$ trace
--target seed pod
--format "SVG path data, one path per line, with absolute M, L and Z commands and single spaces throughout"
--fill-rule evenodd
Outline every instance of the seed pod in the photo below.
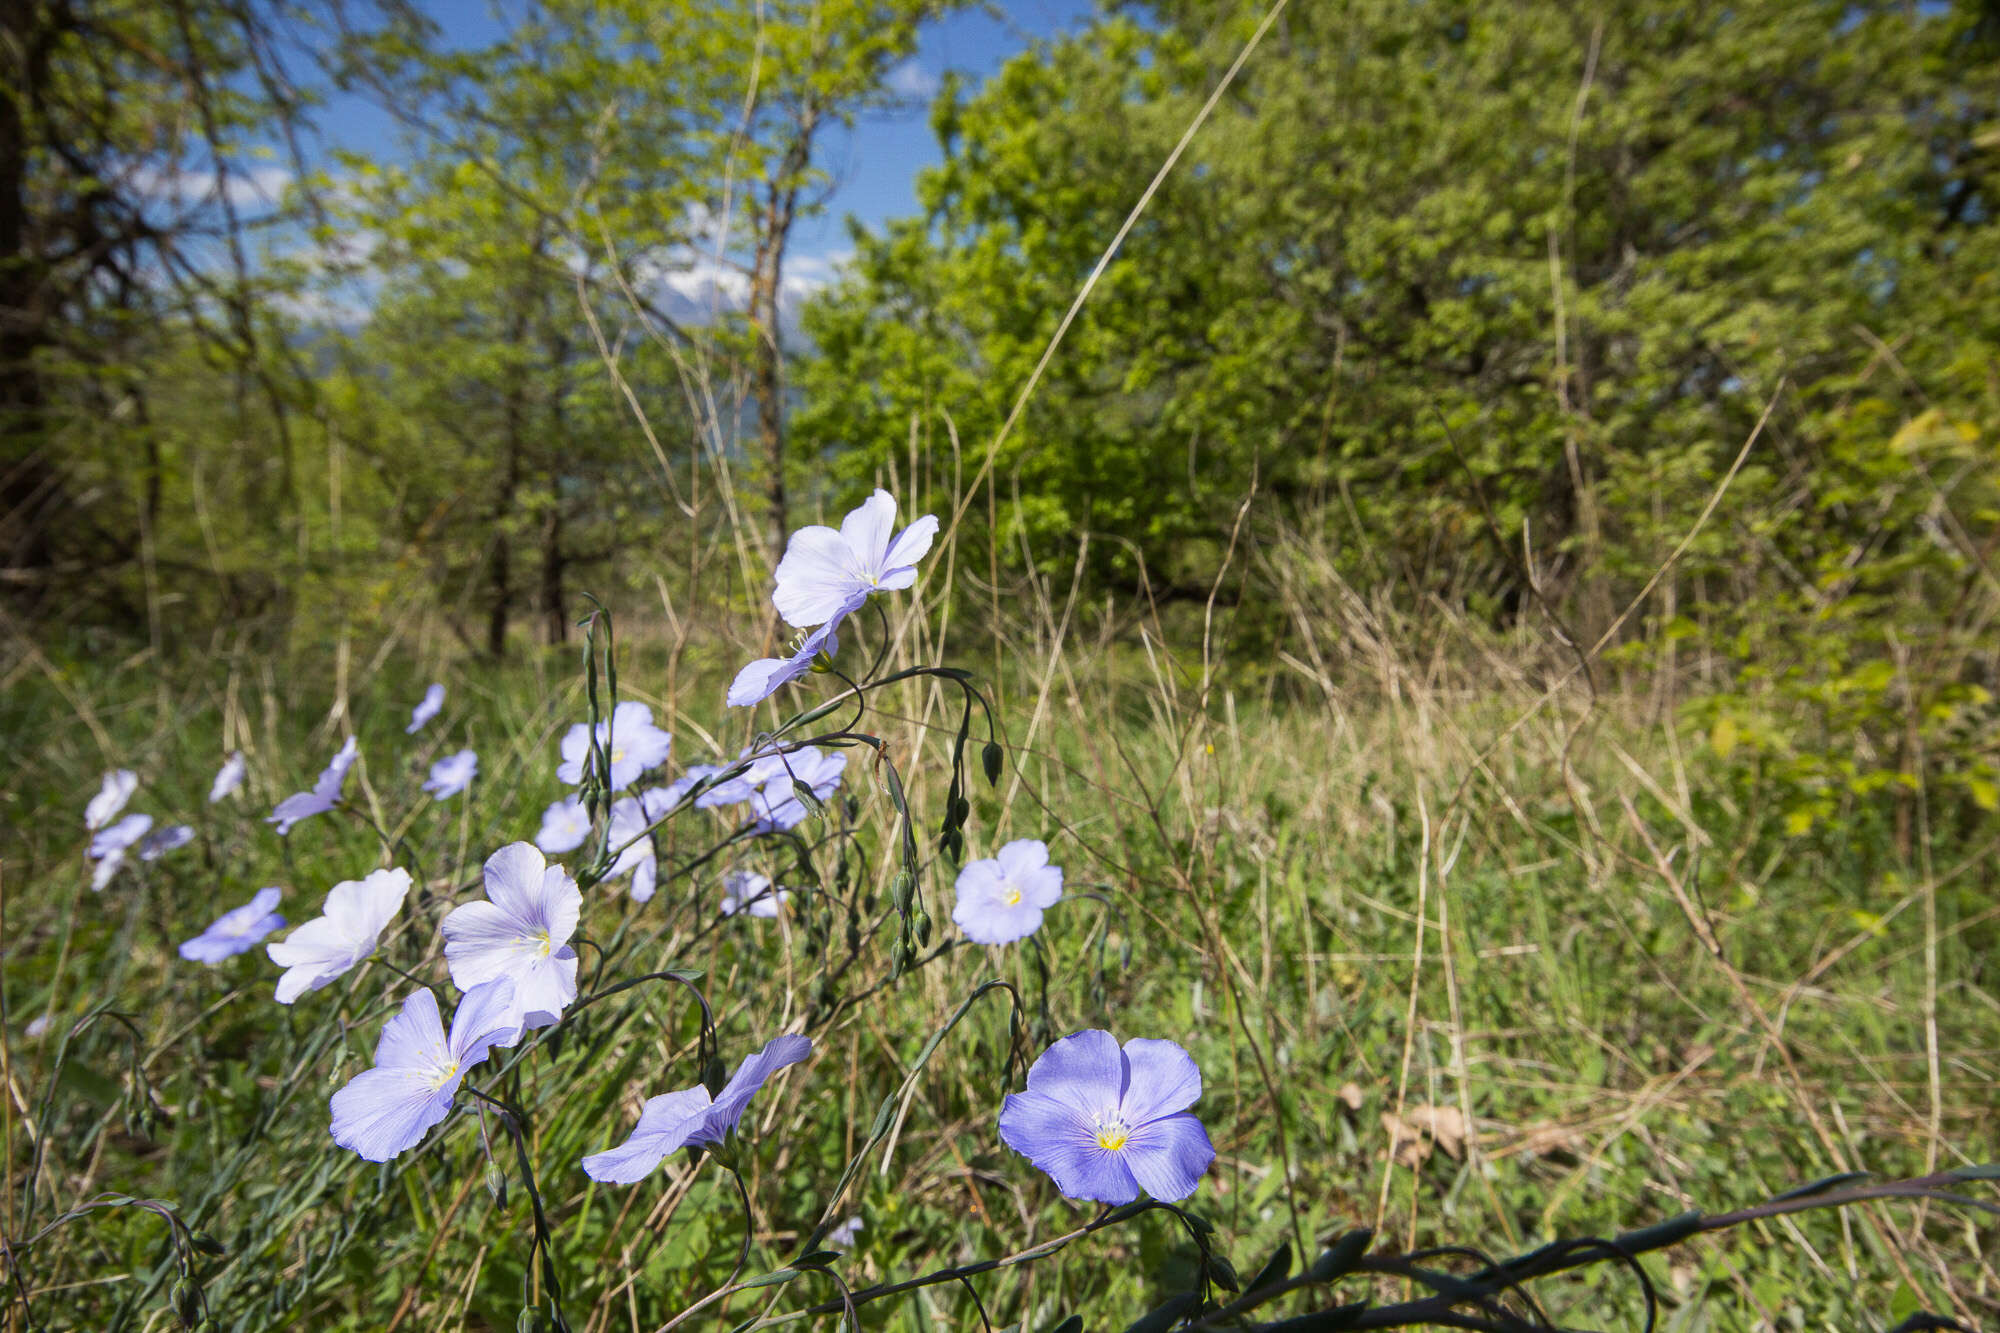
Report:
M 194 1329 L 200 1321 L 201 1302 L 199 1288 L 184 1280 L 175 1282 L 170 1291 L 170 1300 L 183 1327 L 190 1330 Z

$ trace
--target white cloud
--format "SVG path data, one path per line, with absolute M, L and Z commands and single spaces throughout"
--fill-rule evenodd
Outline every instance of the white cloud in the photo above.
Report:
M 703 311 L 720 311 L 740 309 L 749 299 L 749 278 L 735 265 L 705 255 L 687 258 L 685 262 L 669 267 L 662 265 L 655 276 L 656 284 L 679 298 L 690 307 Z
M 853 250 L 847 249 L 824 254 L 795 256 L 788 262 L 784 286 L 788 295 L 803 301 L 838 280 L 844 267 L 853 257 Z
M 936 94 L 940 86 L 940 76 L 924 69 L 913 56 L 896 65 L 888 74 L 885 82 L 888 89 L 899 97 L 916 100 L 928 100 Z
M 238 209 L 275 205 L 294 176 L 288 169 L 268 163 L 231 170 L 223 178 L 213 169 L 172 166 L 164 167 L 140 164 L 127 173 L 127 182 L 136 193 L 147 199 L 182 207 L 225 200 Z
M 700 317 L 743 310 L 749 299 L 750 279 L 742 267 L 707 254 L 695 255 L 684 252 L 673 260 L 652 267 L 641 275 L 641 286 L 669 294 L 683 312 Z M 836 280 L 843 265 L 851 258 L 851 250 L 818 255 L 798 255 L 788 259 L 781 289 L 781 315 L 789 322 L 795 319 L 798 307 Z

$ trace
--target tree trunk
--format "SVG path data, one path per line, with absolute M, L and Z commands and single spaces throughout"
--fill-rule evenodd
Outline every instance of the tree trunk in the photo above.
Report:
M 511 544 L 507 529 L 515 507 L 525 427 L 525 375 L 515 375 L 505 392 L 503 417 L 504 463 L 491 514 L 492 534 L 487 577 L 489 602 L 488 606 L 487 653 L 495 661 L 505 661 L 512 596 Z M 509 345 L 518 347 L 527 322 L 524 317 L 516 319 Z
M 27 251 L 26 181 L 28 154 L 21 104 L 35 73 L 26 54 L 34 49 L 34 20 L 26 3 L 0 1 L 0 49 L 7 57 L 0 67 L 8 91 L 0 97 L 0 559 L 11 583 L 34 584 L 53 562 L 49 519 L 61 505 L 62 481 L 43 451 L 45 401 L 35 358 L 46 333 L 38 309 L 42 266 Z
M 505 661 L 511 596 L 509 543 L 504 533 L 496 532 L 492 543 L 487 576 L 489 597 L 486 644 L 487 655 L 496 662 Z
M 540 602 L 545 621 L 545 637 L 548 644 L 559 645 L 566 642 L 568 623 L 563 581 L 566 558 L 562 546 L 562 525 L 559 501 L 551 505 L 542 533 Z
M 748 314 L 755 340 L 752 359 L 752 385 L 758 404 L 759 442 L 767 469 L 767 515 L 771 530 L 773 562 L 781 558 L 790 532 L 785 471 L 785 383 L 781 320 L 783 270 L 790 230 L 796 219 L 800 189 L 811 160 L 812 144 L 822 112 L 810 102 L 802 111 L 778 168 L 766 181 L 767 195 L 758 224 Z

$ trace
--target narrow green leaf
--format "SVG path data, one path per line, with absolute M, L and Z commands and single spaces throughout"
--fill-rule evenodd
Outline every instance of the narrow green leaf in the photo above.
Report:
M 1828 1176 L 1773 1196 L 1771 1202 L 1779 1202 L 1814 1196 L 1850 1184 L 1871 1179 L 1872 1172 L 1846 1172 Z
M 1195 1309 L 1199 1299 L 1193 1292 L 1184 1292 L 1171 1297 L 1127 1327 L 1125 1333 L 1165 1333 Z
M 1290 1275 L 1293 1267 L 1293 1257 L 1291 1245 L 1288 1241 L 1281 1244 L 1279 1248 L 1258 1271 L 1248 1284 L 1246 1292 L 1254 1292 L 1283 1281 Z
M 1326 1282 L 1350 1273 L 1369 1250 L 1376 1235 L 1371 1228 L 1360 1228 L 1344 1234 L 1318 1256 L 1308 1272 L 1315 1281 Z

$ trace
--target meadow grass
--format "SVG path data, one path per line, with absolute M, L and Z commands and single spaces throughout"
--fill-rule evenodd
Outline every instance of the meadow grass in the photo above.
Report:
M 818 1228 L 859 1215 L 860 1241 L 833 1269 L 849 1288 L 1021 1250 L 1091 1218 L 996 1138 L 998 1104 L 1046 1041 L 1084 1026 L 1181 1041 L 1205 1071 L 1200 1115 L 1220 1155 L 1193 1201 L 1245 1276 L 1285 1241 L 1302 1254 L 1359 1225 L 1402 1247 L 1466 1243 L 1495 1253 L 1741 1205 L 1840 1170 L 1902 1176 L 2000 1157 L 1994 1112 L 2000 1014 L 1984 964 L 1996 937 L 1991 846 L 1943 834 L 1900 860 L 1864 809 L 1836 836 L 1783 839 L 1735 802 L 1651 671 L 1567 681 L 1561 653 L 1444 618 L 1414 637 L 1357 603 L 1293 609 L 1308 628 L 1279 653 L 1231 646 L 1227 612 L 1139 607 L 1095 620 L 1044 595 L 945 652 L 935 604 L 898 613 L 891 662 L 965 665 L 994 694 L 1008 759 L 997 786 L 974 778 L 967 855 L 1040 836 L 1067 871 L 1067 898 L 1024 946 L 988 950 L 955 937 L 949 867 L 932 848 L 961 704 L 942 681 L 890 686 L 868 718 L 908 783 L 937 933 L 921 967 L 890 978 L 887 887 L 899 864 L 891 804 L 865 751 L 808 854 L 827 890 L 797 919 L 718 919 L 719 872 L 737 861 L 795 877 L 796 850 L 750 848 L 670 881 L 643 907 L 612 883 L 589 891 L 583 934 L 615 950 L 619 975 L 667 967 L 700 971 L 729 1065 L 778 1030 L 807 1026 L 819 1050 L 753 1105 L 743 1170 L 753 1208 L 747 1275 L 778 1268 Z M 326 1097 L 362 1067 L 402 980 L 372 969 L 285 1009 L 270 1001 L 276 969 L 257 951 L 212 970 L 176 958 L 174 945 L 267 883 L 296 925 L 333 883 L 396 862 L 424 885 L 383 956 L 434 984 L 443 980 L 434 925 L 498 845 L 530 836 L 556 796 L 556 739 L 585 709 L 576 650 L 533 650 L 507 669 L 461 660 L 421 632 L 394 645 L 352 641 L 284 658 L 226 645 L 175 659 L 36 645 L 14 662 L 0 697 L 11 748 L 4 883 L 7 1230 L 24 1276 L 9 1328 L 168 1328 L 178 1267 L 162 1217 L 128 1201 L 52 1223 L 88 1200 L 159 1199 L 224 1251 L 193 1260 L 216 1328 L 511 1328 L 541 1279 L 529 1269 L 531 1206 L 497 1124 L 461 1111 L 417 1150 L 376 1168 L 331 1144 Z M 578 1330 L 655 1330 L 732 1275 L 743 1213 L 723 1172 L 679 1158 L 642 1186 L 593 1185 L 575 1163 L 624 1137 L 644 1097 L 697 1081 L 694 1011 L 672 986 L 618 993 L 492 1083 L 526 1111 L 567 1309 Z M 1871 1327 L 1920 1307 L 1990 1319 L 1998 1297 L 1993 1229 L 1936 1206 L 1892 1204 L 1759 1223 L 1652 1260 L 1669 1328 Z M 1118 1329 L 1191 1279 L 1194 1251 L 1158 1214 L 1081 1240 L 1056 1259 L 867 1306 L 871 1327 L 1051 1327 L 1071 1311 Z M 748 726 L 719 705 L 735 656 L 632 618 L 619 646 L 619 684 L 676 734 L 674 769 L 742 744 Z M 80 808 L 112 765 L 142 773 L 137 807 L 194 823 L 197 845 L 89 892 Z M 347 794 L 382 829 L 336 813 L 276 837 L 260 817 L 311 780 L 350 726 L 364 755 Z M 1636 1283 L 1612 1264 L 1539 1290 L 1566 1325 L 1637 1326 Z M 705 1326 L 736 1327 L 838 1295 L 831 1277 L 812 1274 L 704 1309 Z M 415 795 L 428 762 L 465 744 L 482 756 L 471 796 L 433 805 Z M 663 868 L 704 852 L 718 827 L 700 816 L 664 830 Z M 211 810 L 207 782 L 230 748 L 250 754 L 247 788 Z M 452 688 L 445 715 L 413 739 L 402 725 L 433 674 Z M 841 1198 L 830 1192 L 878 1124 L 887 1130 Z M 919 1066 L 926 1043 L 991 979 L 1015 988 L 984 993 Z M 1353 1279 L 1346 1297 L 1396 1298 L 1394 1281 Z

